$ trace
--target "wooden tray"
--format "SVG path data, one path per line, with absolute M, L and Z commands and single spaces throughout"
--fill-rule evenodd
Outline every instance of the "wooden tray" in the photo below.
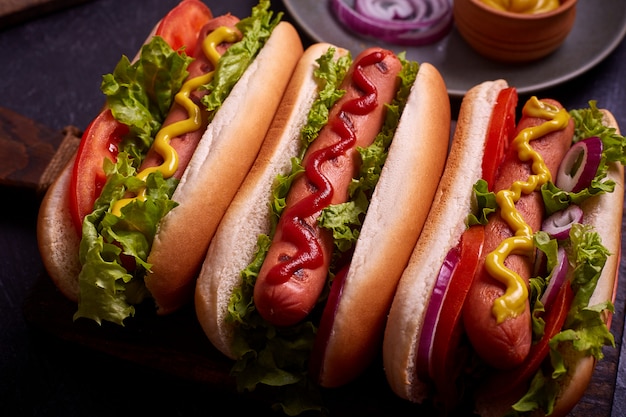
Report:
M 62 131 L 56 131 L 9 109 L 0 107 L 0 169 L 0 185 L 34 190 L 43 193 L 60 172 L 75 151 L 80 141 L 80 130 L 73 126 L 68 126 Z

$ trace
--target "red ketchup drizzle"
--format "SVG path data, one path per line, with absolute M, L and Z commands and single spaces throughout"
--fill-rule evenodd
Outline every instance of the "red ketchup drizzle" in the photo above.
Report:
M 377 105 L 377 90 L 375 86 L 363 73 L 363 67 L 379 64 L 384 58 L 384 54 L 380 52 L 374 52 L 363 57 L 356 64 L 352 77 L 354 83 L 362 95 L 343 104 L 338 115 L 332 123 L 330 129 L 340 137 L 339 141 L 332 145 L 318 150 L 311 154 L 305 166 L 304 172 L 314 193 L 301 200 L 290 208 L 286 209 L 281 219 L 283 223 L 283 236 L 288 237 L 297 249 L 296 255 L 277 264 L 268 272 L 267 281 L 273 284 L 281 284 L 288 281 L 292 276 L 302 269 L 314 269 L 320 267 L 323 263 L 323 255 L 321 245 L 315 234 L 314 230 L 306 223 L 305 219 L 315 216 L 325 207 L 331 204 L 334 191 L 331 183 L 327 177 L 322 174 L 321 166 L 325 163 L 344 154 L 356 144 L 356 135 L 347 113 L 358 115 L 365 115 L 373 111 Z

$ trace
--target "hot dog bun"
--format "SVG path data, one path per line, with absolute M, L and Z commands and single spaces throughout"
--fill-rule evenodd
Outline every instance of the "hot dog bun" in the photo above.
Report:
M 180 204 L 176 210 L 172 210 L 161 221 L 148 261 L 153 269 L 145 277 L 146 286 L 154 297 L 161 314 L 171 313 L 192 298 L 197 274 L 204 258 L 210 241 L 220 220 L 255 159 L 281 99 L 294 68 L 302 52 L 301 40 L 294 27 L 286 22 L 280 22 L 259 54 L 235 86 L 207 129 L 172 198 Z M 172 248 L 177 248 L 176 262 L 171 260 Z
M 388 310 L 394 295 L 397 283 L 423 227 L 430 208 L 445 160 L 449 137 L 448 128 L 450 117 L 444 81 L 434 66 L 424 63 L 420 67 L 415 83 L 393 141 L 385 164 L 370 204 L 342 291 L 341 300 L 335 314 L 334 324 L 328 341 L 319 379 L 321 385 L 331 387 L 343 385 L 364 370 L 379 350 Z
M 481 164 L 490 117 L 500 91 L 509 86 L 502 80 L 481 83 L 469 90 L 462 103 L 450 153 L 433 205 L 438 210 L 432 210 L 409 263 L 400 280 L 388 319 L 383 347 L 383 361 L 388 382 L 395 393 L 401 397 L 417 403 L 436 400 L 437 394 L 432 382 L 419 379 L 416 360 L 417 350 L 428 304 L 444 258 L 450 249 L 456 246 L 466 226 L 466 220 L 472 199 L 472 186 L 481 176 Z M 589 198 L 581 206 L 584 212 L 584 223 L 593 227 L 610 253 L 589 305 L 614 299 L 618 273 L 624 191 L 623 166 L 618 163 L 611 163 L 608 178 L 616 183 L 614 191 Z M 596 360 L 593 356 L 586 356 L 569 348 L 561 350 L 569 373 L 559 383 L 560 388 L 553 415 L 566 415 L 581 398 L 591 378 Z M 473 410 L 482 416 L 505 415 L 527 390 L 495 395 L 487 388 L 476 388 Z M 609 111 L 603 110 L 606 126 L 617 128 L 617 123 Z M 610 327 L 610 313 L 605 311 L 603 317 Z
M 43 199 L 39 209 L 37 225 L 38 248 L 45 268 L 53 282 L 63 295 L 73 302 L 77 302 L 79 293 L 78 277 L 81 267 L 78 255 L 80 239 L 74 228 L 69 206 L 69 193 L 72 170 L 75 158 L 71 158 L 56 180 L 49 187 Z
M 172 198 L 179 205 L 160 221 L 148 262 L 152 263 L 152 271 L 145 278 L 145 284 L 154 299 L 158 313 L 167 314 L 192 301 L 195 279 L 206 254 L 206 250 L 218 223 L 255 159 L 297 61 L 302 53 L 302 43 L 294 27 L 286 22 L 280 22 L 256 57 L 245 71 L 208 126 Z M 45 267 L 53 281 L 70 300 L 79 301 L 78 274 L 81 268 L 78 253 L 80 238 L 73 227 L 69 207 L 69 185 L 73 165 L 71 161 L 48 191 L 41 205 L 38 224 L 39 248 Z
M 484 153 L 484 143 L 492 109 L 500 90 L 508 86 L 504 80 L 482 83 L 469 91 L 462 103 L 446 166 L 433 201 L 433 209 L 428 215 L 426 223 L 397 288 L 386 326 L 383 349 L 384 366 L 388 381 L 393 391 L 401 397 L 416 402 L 423 402 L 429 395 L 430 388 L 417 378 L 415 356 L 428 302 L 440 268 L 448 251 L 457 244 L 465 228 L 465 219 L 470 209 L 473 184 L 481 177 L 481 163 Z
M 195 306 L 198 318 L 207 336 L 216 347 L 229 358 L 237 359 L 232 351 L 234 326 L 227 321 L 228 304 L 234 288 L 241 284 L 240 272 L 250 264 L 256 251 L 258 234 L 270 232 L 270 214 L 267 208 L 272 192 L 272 186 L 278 174 L 286 175 L 291 168 L 291 158 L 300 153 L 302 146 L 299 136 L 299 131 L 306 122 L 308 111 L 317 94 L 318 86 L 313 74 L 316 60 L 333 45 L 320 43 L 307 48 L 296 68 L 283 97 L 280 108 L 269 130 L 263 146 L 253 166 L 222 219 L 207 252 L 196 286 L 195 297 Z M 337 49 L 337 55 L 347 55 L 347 50 Z
M 446 157 L 449 138 L 450 109 L 445 85 L 438 71 L 430 64 L 421 64 L 372 199 L 359 236 L 325 351 L 322 355 L 321 374 L 311 376 L 315 382 L 328 387 L 341 385 L 354 378 L 366 368 L 379 348 L 386 314 L 394 292 L 397 279 L 420 232 Z M 290 172 L 290 159 L 299 149 L 298 136 L 316 91 L 316 83 L 313 78 L 314 60 L 330 46 L 318 43 L 306 51 L 295 72 L 257 160 L 222 220 L 211 244 L 196 286 L 195 303 L 198 318 L 208 337 L 219 350 L 233 359 L 239 359 L 232 349 L 237 327 L 228 317 L 228 304 L 234 291 L 242 282 L 240 271 L 250 263 L 255 254 L 259 232 L 267 234 L 270 229 L 268 202 L 276 172 Z

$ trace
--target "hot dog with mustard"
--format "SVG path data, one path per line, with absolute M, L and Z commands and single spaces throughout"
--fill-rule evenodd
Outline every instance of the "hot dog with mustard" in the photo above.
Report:
M 397 289 L 386 328 L 382 355 L 390 387 L 400 396 L 415 402 L 435 401 L 447 412 L 469 409 L 483 415 L 502 415 L 511 411 L 564 415 L 576 404 L 590 380 L 594 362 L 602 356 L 602 347 L 614 343 L 609 328 L 620 253 L 623 186 L 624 141 L 610 112 L 598 109 L 593 101 L 587 109 L 567 111 L 555 100 L 531 98 L 523 105 L 521 121 L 515 123 L 517 92 L 503 80 L 482 83 L 469 91 L 463 100 L 449 157 L 434 205 L 440 208 L 431 213 Z
M 270 1 L 262 0 L 253 9 L 250 17 L 240 20 L 230 14 L 214 18 L 209 8 L 198 0 L 183 0 L 160 21 L 133 63 L 124 56 L 112 73 L 103 77 L 102 89 L 107 98 L 105 108 L 85 130 L 76 156 L 47 193 L 41 207 L 38 228 L 40 251 L 49 275 L 67 297 L 79 303 L 75 318 L 83 317 L 122 324 L 143 300 L 153 299 L 159 314 L 167 314 L 192 301 L 195 280 L 216 227 L 255 158 L 297 61 L 302 53 L 302 44 L 295 29 L 269 10 Z

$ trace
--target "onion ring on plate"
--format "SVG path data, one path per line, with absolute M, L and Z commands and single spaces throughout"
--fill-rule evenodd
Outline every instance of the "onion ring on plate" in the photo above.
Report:
M 424 45 L 436 42 L 447 34 L 451 28 L 453 19 L 451 1 L 445 0 L 331 0 L 331 7 L 338 20 L 349 29 L 362 35 L 394 44 L 414 46 Z

